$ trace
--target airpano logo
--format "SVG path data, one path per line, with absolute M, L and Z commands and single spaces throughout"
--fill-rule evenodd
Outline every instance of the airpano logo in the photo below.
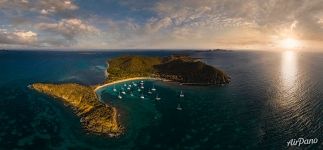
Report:
M 296 146 L 307 145 L 314 144 L 318 143 L 318 139 L 317 138 L 311 139 L 297 138 L 299 139 L 292 139 L 287 142 L 287 146 Z

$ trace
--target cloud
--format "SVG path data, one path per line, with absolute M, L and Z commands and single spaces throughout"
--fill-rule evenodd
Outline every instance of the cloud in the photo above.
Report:
M 323 0 L 269 0 L 265 1 L 261 0 L 236 0 L 232 1 L 226 0 L 156 0 L 152 1 L 142 0 L 135 1 L 131 0 L 123 0 L 121 1 L 109 0 L 99 4 L 113 5 L 113 9 L 106 10 L 97 8 L 95 3 L 88 1 L 82 1 L 67 0 L 63 1 L 53 0 L 0 0 L 0 15 L 4 14 L 4 18 L 10 25 L 19 24 L 25 24 L 18 26 L 12 27 L 12 29 L 26 27 L 27 30 L 37 31 L 38 43 L 44 43 L 49 46 L 54 45 L 73 46 L 88 45 L 95 46 L 99 45 L 105 48 L 191 48 L 233 47 L 260 45 L 264 47 L 273 45 L 278 41 L 287 37 L 292 37 L 306 41 L 317 41 L 313 43 L 320 43 L 323 39 Z M 8 22 L 8 16 L 12 17 Z M 83 16 L 92 16 L 86 18 Z M 122 11 L 125 9 L 129 11 Z M 77 12 L 78 17 L 75 16 Z
M 77 37 L 80 36 L 84 36 L 92 34 L 96 34 L 99 33 L 99 29 L 79 19 L 63 19 L 57 23 L 39 23 L 35 25 L 36 28 L 40 30 L 41 30 L 58 34 L 62 36 L 67 40 L 73 40 Z
M 172 25 L 173 23 L 171 18 L 170 17 L 166 17 L 161 19 L 154 18 L 150 19 L 146 25 L 146 29 L 149 33 L 153 33 L 161 30 L 162 29 L 166 28 Z
M 36 43 L 37 41 L 37 33 L 30 31 L 22 31 L 24 30 L 18 31 L 8 31 L 5 29 L 0 29 L 0 44 L 13 45 L 32 45 Z
M 287 0 L 270 0 L 266 1 L 252 0 L 239 0 L 235 1 L 219 0 L 173 0 L 151 1 L 148 3 L 141 1 L 126 1 L 119 2 L 123 5 L 134 11 L 141 11 L 144 13 L 151 13 L 146 20 L 136 20 L 136 18 L 131 18 L 113 19 L 106 16 L 108 18 L 99 18 L 97 22 L 106 21 L 105 25 L 100 24 L 106 29 L 101 29 L 100 43 L 109 47 L 130 48 L 141 46 L 141 47 L 152 48 L 164 47 L 175 48 L 187 47 L 204 48 L 222 46 L 235 47 L 251 45 L 258 45 L 271 46 L 275 41 L 285 37 L 292 36 L 304 40 L 323 40 L 323 31 L 322 24 L 323 12 L 322 8 L 323 4 L 322 0 L 305 0 L 301 1 Z M 72 40 L 84 33 L 91 33 L 90 25 L 79 20 L 74 23 L 70 22 L 66 19 L 56 23 L 43 23 L 36 25 L 42 30 L 58 33 L 68 40 Z M 49 10 L 45 9 L 42 13 L 47 14 Z M 77 27 L 81 24 L 86 24 L 81 28 Z
M 253 44 L 266 44 L 271 45 L 277 38 L 282 38 L 291 36 L 303 40 L 323 40 L 323 31 L 321 19 L 323 15 L 323 0 L 304 0 L 300 1 L 288 0 L 271 0 L 267 1 L 251 0 L 239 0 L 235 1 L 219 0 L 183 0 L 164 0 L 156 3 L 153 8 L 157 16 L 153 23 L 147 22 L 155 27 L 148 28 L 157 31 L 162 24 L 162 20 L 172 20 L 172 24 L 167 24 L 168 31 L 167 35 L 171 38 L 179 43 L 183 43 L 188 44 L 195 42 L 203 42 L 207 41 L 212 42 L 214 46 L 222 44 L 231 45 L 239 45 L 239 40 L 241 45 Z M 166 36 L 164 30 L 162 36 Z
M 66 11 L 79 9 L 77 5 L 72 2 L 74 1 L 68 0 L 59 1 L 55 0 L 41 0 L 38 4 L 36 8 L 39 12 L 40 13 L 46 15 L 53 13 L 61 12 Z
M 6 12 L 6 14 L 11 13 L 18 15 L 24 16 L 25 15 L 32 12 L 37 13 L 44 15 L 54 14 L 61 13 L 68 11 L 77 10 L 79 7 L 75 4 L 73 0 L 61 0 L 63 1 L 57 0 L 0 0 L 0 7 L 2 12 Z

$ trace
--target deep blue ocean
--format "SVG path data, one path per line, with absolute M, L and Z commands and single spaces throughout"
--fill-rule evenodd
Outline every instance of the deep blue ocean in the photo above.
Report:
M 323 149 L 323 53 L 286 51 L 278 52 L 254 51 L 224 51 L 206 52 L 184 51 L 154 51 L 77 52 L 29 51 L 0 51 L 0 149 L 8 150 L 15 149 L 28 149 L 33 150 L 56 149 L 87 150 L 85 149 L 120 150 L 133 149 L 137 150 L 200 149 L 204 150 L 219 149 L 270 149 L 274 150 L 285 149 Z M 105 78 L 106 60 L 121 55 L 134 55 L 167 56 L 172 54 L 186 54 L 200 59 L 206 63 L 223 70 L 231 76 L 233 82 L 224 86 L 185 86 L 174 83 L 148 80 L 144 80 L 144 88 L 141 92 L 133 91 L 134 96 L 130 96 L 127 86 L 135 82 L 139 84 L 140 81 L 132 81 L 116 84 L 115 88 L 119 91 L 123 88 L 126 92 L 122 99 L 118 99 L 119 92 L 113 92 L 113 86 L 97 91 L 103 101 L 117 107 L 120 114 L 120 120 L 126 128 L 125 134 L 117 138 L 112 138 L 88 134 L 81 128 L 79 119 L 73 113 L 71 109 L 66 107 L 60 102 L 50 97 L 27 88 L 29 84 L 37 82 L 54 83 L 65 83 L 74 82 L 86 85 L 95 85 L 103 82 Z M 319 139 L 316 144 L 296 146 L 287 146 L 288 141 L 299 138 L 310 139 Z M 149 94 L 148 89 L 154 86 L 156 90 Z M 180 91 L 183 91 L 184 97 L 179 97 Z M 157 93 L 161 100 L 155 101 Z M 179 104 L 183 110 L 176 110 Z M 146 98 L 140 99 L 141 94 Z

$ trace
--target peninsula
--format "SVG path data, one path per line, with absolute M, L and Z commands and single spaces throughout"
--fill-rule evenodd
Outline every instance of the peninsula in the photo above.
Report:
M 206 64 L 197 59 L 186 56 L 153 57 L 144 56 L 123 56 L 114 58 L 108 61 L 108 66 L 107 71 L 108 77 L 104 84 L 96 87 L 80 85 L 74 83 L 58 84 L 36 83 L 30 86 L 32 89 L 56 98 L 74 110 L 75 114 L 80 117 L 80 121 L 83 127 L 88 131 L 92 133 L 96 133 L 102 135 L 116 136 L 121 134 L 124 131 L 118 120 L 118 113 L 117 109 L 109 104 L 102 103 L 96 94 L 96 91 L 101 88 L 108 85 L 123 81 L 135 79 L 160 79 L 174 81 L 184 84 L 215 85 L 213 84 L 226 84 L 230 82 L 230 78 L 227 74 L 220 70 Z
M 92 87 L 72 83 L 68 84 L 52 84 L 36 83 L 31 85 L 31 88 L 35 90 L 56 98 L 63 101 L 65 105 L 73 109 L 76 115 L 80 117 L 80 121 L 84 128 L 88 131 L 93 133 L 109 135 L 110 136 L 116 136 L 122 133 L 122 128 L 119 124 L 117 120 L 118 115 L 116 108 L 100 102 Z

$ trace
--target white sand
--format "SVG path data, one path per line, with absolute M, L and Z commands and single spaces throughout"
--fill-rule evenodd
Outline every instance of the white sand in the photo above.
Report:
M 100 89 L 114 84 L 123 82 L 127 81 L 136 80 L 148 80 L 146 79 L 150 80 L 148 79 L 152 80 L 156 80 L 167 81 L 171 81 L 169 80 L 160 78 L 146 77 L 136 77 L 132 78 L 129 78 L 121 80 L 116 81 L 109 83 L 98 86 L 94 89 L 95 92 Z

